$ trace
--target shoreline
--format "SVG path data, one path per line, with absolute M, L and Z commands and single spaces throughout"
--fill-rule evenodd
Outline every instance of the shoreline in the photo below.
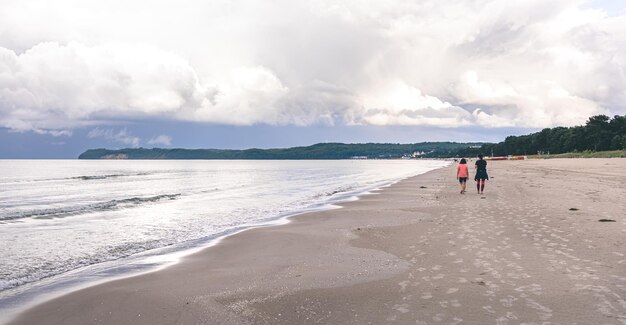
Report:
M 601 159 L 592 161 L 555 159 L 547 161 L 495 162 L 489 165 L 491 179 L 484 196 L 476 195 L 469 186 L 467 195 L 459 195 L 451 166 L 406 179 L 357 201 L 348 202 L 340 209 L 300 214 L 287 225 L 253 229 L 226 238 L 218 245 L 188 256 L 180 263 L 156 272 L 106 283 L 74 292 L 30 309 L 13 321 L 17 324 L 40 323 L 82 324 L 99 322 L 112 323 L 352 323 L 397 321 L 403 323 L 470 323 L 571 322 L 620 324 L 626 322 L 626 261 L 623 237 L 626 232 L 625 201 L 623 160 Z M 597 222 L 601 218 L 615 220 L 611 222 Z
M 237 235 L 243 232 L 270 227 L 288 225 L 294 218 L 313 213 L 340 209 L 344 203 L 356 201 L 363 197 L 407 179 L 418 176 L 423 174 L 417 174 L 377 183 L 358 189 L 340 193 L 335 197 L 302 209 L 291 211 L 255 224 L 244 224 L 224 232 L 195 240 L 190 243 L 179 244 L 174 247 L 163 247 L 147 251 L 118 260 L 114 260 L 88 266 L 41 280 L 37 283 L 26 283 L 27 288 L 10 297 L 8 301 L 12 306 L 2 308 L 3 314 L 0 318 L 0 324 L 11 321 L 17 316 L 37 306 L 78 291 L 120 280 L 132 278 L 160 271 L 183 262 L 188 256 L 196 254 L 220 244 L 226 238 Z M 157 262 L 147 262 L 156 258 Z M 9 290 L 19 290 L 20 286 Z M 435 168 L 437 169 L 446 168 L 447 166 Z

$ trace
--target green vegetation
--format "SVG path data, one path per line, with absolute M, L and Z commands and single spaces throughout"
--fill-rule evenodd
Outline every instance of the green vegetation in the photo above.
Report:
M 450 156 L 461 149 L 471 146 L 481 146 L 485 143 L 428 142 L 411 144 L 381 144 L 373 143 L 359 144 L 325 143 L 316 144 L 311 146 L 280 149 L 257 149 L 235 150 L 205 149 L 166 149 L 156 148 L 152 149 L 140 148 L 130 148 L 117 150 L 99 149 L 90 149 L 80 155 L 78 159 L 349 159 L 355 157 L 366 157 L 370 159 L 393 159 L 412 155 L 416 152 L 421 153 L 427 153 L 423 156 Z
M 626 150 L 613 150 L 611 151 L 600 151 L 596 152 L 592 151 L 574 152 L 565 153 L 557 154 L 533 155 L 527 156 L 532 159 L 539 159 L 562 158 L 626 158 Z
M 605 115 L 599 115 L 589 118 L 584 126 L 547 128 L 542 131 L 522 136 L 509 136 L 502 142 L 495 144 L 487 144 L 479 149 L 469 148 L 459 150 L 454 156 L 461 156 L 468 157 L 475 156 L 480 153 L 487 155 L 501 156 L 512 155 L 550 155 L 570 153 L 562 157 L 581 157 L 610 156 L 619 155 L 621 150 L 626 149 L 626 116 L 615 115 L 612 119 Z M 612 152 L 594 155 L 590 152 L 606 152 Z

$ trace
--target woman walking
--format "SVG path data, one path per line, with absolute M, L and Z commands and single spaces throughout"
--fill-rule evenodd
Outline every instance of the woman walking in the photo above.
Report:
M 477 156 L 480 159 L 478 159 L 475 164 L 476 171 L 475 180 L 477 183 L 477 188 L 478 194 L 483 194 L 485 185 L 485 181 L 489 179 L 486 167 L 488 162 L 483 159 L 484 156 L 481 154 Z
M 457 167 L 457 178 L 460 184 L 461 190 L 460 194 L 464 194 L 466 191 L 466 184 L 468 177 L 469 171 L 468 173 L 468 168 L 466 159 L 462 158 L 460 161 L 459 165 Z

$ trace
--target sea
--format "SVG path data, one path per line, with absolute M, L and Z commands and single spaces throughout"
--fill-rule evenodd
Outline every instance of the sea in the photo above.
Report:
M 448 165 L 447 161 L 433 160 L 313 160 L 272 161 L 262 160 L 0 160 L 0 314 L 70 289 L 167 266 L 190 252 L 213 244 L 221 238 L 249 228 L 269 226 L 288 222 L 288 217 L 310 211 L 334 208 L 338 202 L 356 199 L 360 195 L 406 178 Z

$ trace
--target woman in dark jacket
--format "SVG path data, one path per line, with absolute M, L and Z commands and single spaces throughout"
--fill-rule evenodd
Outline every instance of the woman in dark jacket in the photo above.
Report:
M 483 159 L 483 155 L 481 154 L 477 156 L 480 159 L 478 159 L 475 164 L 476 171 L 475 180 L 477 183 L 477 188 L 478 194 L 483 194 L 485 185 L 485 181 L 489 179 L 487 172 L 486 165 L 487 167 L 487 161 Z

